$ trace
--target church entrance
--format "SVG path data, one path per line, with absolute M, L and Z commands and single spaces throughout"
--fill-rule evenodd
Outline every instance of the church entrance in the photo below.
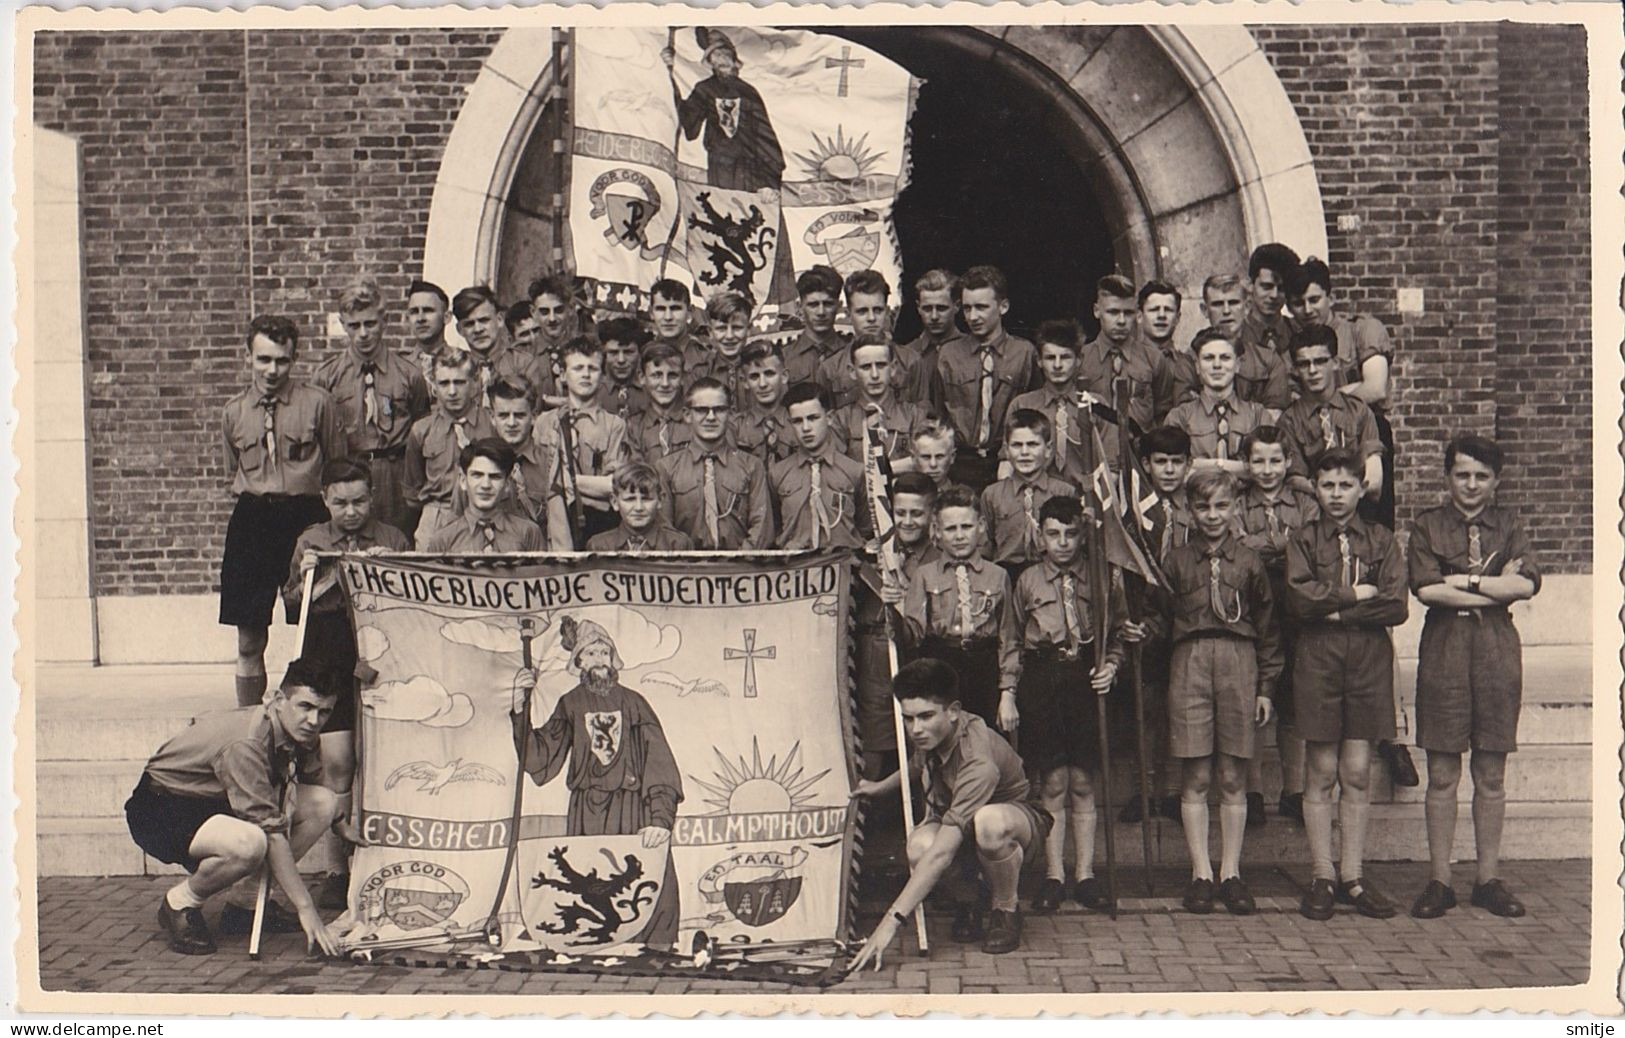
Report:
M 1006 272 L 1012 289 L 1010 326 L 1024 333 L 1050 317 L 1075 316 L 1092 333 L 1093 282 L 1115 270 L 1138 282 L 1160 276 L 1185 292 L 1185 327 L 1197 327 L 1196 294 L 1204 277 L 1243 268 L 1250 245 L 1284 236 L 1309 253 L 1325 253 L 1324 213 L 1306 141 L 1283 88 L 1247 30 L 1238 26 L 912 26 L 834 26 L 821 30 L 877 50 L 924 79 L 912 124 L 912 178 L 894 213 L 905 266 L 898 334 L 907 338 L 919 329 L 909 301 L 912 281 L 927 269 L 992 263 Z M 551 37 L 545 29 L 514 29 L 505 34 L 471 91 L 442 161 L 425 247 L 425 270 L 432 279 L 448 284 L 491 283 L 504 299 L 519 298 L 531 276 L 560 264 L 553 205 L 559 189 Z

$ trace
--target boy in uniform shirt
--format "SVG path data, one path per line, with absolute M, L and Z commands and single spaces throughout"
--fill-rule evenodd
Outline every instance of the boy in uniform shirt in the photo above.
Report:
M 955 458 L 955 443 L 953 430 L 934 418 L 920 426 L 913 435 L 911 446 L 912 471 L 925 475 L 932 480 L 938 494 L 963 486 L 949 478 Z M 973 498 L 977 497 L 976 492 L 971 490 Z
M 290 663 L 277 692 L 266 703 L 202 715 L 154 753 L 123 810 L 134 842 L 155 859 L 184 867 L 191 875 L 171 888 L 160 903 L 158 919 L 173 952 L 201 956 L 218 950 L 200 909 L 208 898 L 231 888 L 219 921 L 222 934 L 249 935 L 254 921 L 255 877 L 268 871 L 295 907 L 292 912 L 274 899 L 266 900 L 264 933 L 305 933 L 308 947 L 336 957 L 340 952 L 339 940 L 323 923 L 298 868 L 298 862 L 331 827 L 350 843 L 360 840 L 349 820 L 337 812 L 336 798 L 326 786 L 317 739 L 337 694 L 325 671 L 311 660 L 297 659 Z
M 1044 380 L 1044 386 L 1018 396 L 1011 403 L 1012 412 L 1028 409 L 1040 412 L 1049 418 L 1054 432 L 1054 447 L 1051 460 L 1051 473 L 1077 486 L 1082 486 L 1087 474 L 1084 469 L 1084 424 L 1079 404 L 1076 378 L 1082 334 L 1076 322 L 1069 320 L 1052 320 L 1041 323 L 1036 334 L 1039 368 Z M 1008 475 L 1005 466 L 1001 465 L 1001 474 Z
M 866 339 L 872 343 L 884 343 L 891 347 L 891 359 L 888 375 L 890 386 L 897 398 L 904 401 L 917 401 L 912 395 L 918 358 L 911 348 L 893 342 L 891 338 L 889 300 L 890 287 L 882 274 L 873 270 L 861 270 L 847 276 L 844 287 L 848 315 L 853 327 L 853 340 Z M 815 380 L 830 390 L 838 411 L 855 402 L 863 395 L 850 350 L 839 350 L 826 357 L 819 367 Z
M 305 528 L 328 517 L 320 495 L 320 473 L 326 462 L 346 456 L 346 442 L 338 407 L 326 390 L 292 380 L 291 373 L 297 354 L 297 329 L 287 318 L 264 316 L 251 320 L 244 341 L 249 360 L 250 386 L 225 403 L 222 420 L 226 468 L 236 500 L 226 533 L 220 576 L 219 623 L 237 627 L 236 694 L 239 707 L 260 703 L 266 688 L 264 657 L 273 607 L 286 575 L 297 538 Z
M 625 418 L 629 448 L 638 459 L 650 462 L 678 448 L 689 440 L 692 434 L 686 422 L 682 391 L 684 381 L 684 363 L 679 349 L 666 342 L 654 341 L 643 347 L 641 363 L 643 392 L 647 396 L 644 405 Z
M 1153 347 L 1142 341 L 1136 333 L 1139 313 L 1135 287 L 1128 279 L 1116 274 L 1103 277 L 1098 283 L 1093 312 L 1100 325 L 1100 334 L 1082 348 L 1077 367 L 1076 384 L 1118 413 L 1120 421 L 1126 420 L 1140 434 L 1152 427 L 1154 420 L 1154 379 L 1163 356 Z
M 552 551 L 574 551 L 563 494 L 560 489 L 559 457 L 552 447 L 537 442 L 534 436 L 535 389 L 517 378 L 503 378 L 491 387 L 491 418 L 498 438 L 514 452 L 515 463 L 507 484 L 503 502 L 515 513 L 537 524 L 544 531 L 544 549 Z
M 630 422 L 632 416 L 648 407 L 648 394 L 639 383 L 641 367 L 641 352 L 649 337 L 638 321 L 629 317 L 615 317 L 597 323 L 596 334 L 604 349 L 604 373 L 599 394 L 599 404 L 608 412 Z
M 1168 415 L 1167 424 L 1184 429 L 1189 434 L 1193 470 L 1212 468 L 1222 469 L 1238 479 L 1246 478 L 1246 461 L 1239 455 L 1242 437 L 1268 422 L 1268 412 L 1258 403 L 1238 396 L 1236 348 L 1232 340 L 1216 329 L 1203 329 L 1193 340 L 1192 346 L 1202 384 L 1197 397 L 1177 407 Z
M 475 441 L 461 451 L 459 458 L 460 480 L 467 503 L 463 513 L 444 525 L 429 538 L 424 551 L 440 554 L 493 554 L 542 551 L 544 546 L 541 528 L 505 505 L 508 485 L 515 462 L 514 451 L 498 438 L 491 437 Z
M 1381 439 L 1371 410 L 1356 397 L 1338 391 L 1334 367 L 1336 343 L 1334 331 L 1324 326 L 1313 326 L 1295 334 L 1291 343 L 1291 359 L 1303 394 L 1280 417 L 1277 423 L 1288 451 L 1289 481 L 1298 489 L 1311 490 L 1308 474 L 1315 458 L 1326 449 L 1341 448 L 1354 452 L 1361 459 L 1364 485 L 1363 498 L 1380 497 L 1383 476 Z
M 848 968 L 855 973 L 871 961 L 879 968 L 883 952 L 940 880 L 947 878 L 956 907 L 951 936 L 958 943 L 970 943 L 986 937 L 981 949 L 988 954 L 1008 953 L 1020 947 L 1022 924 L 1017 888 L 1023 858 L 1046 839 L 1052 818 L 1034 798 L 1020 757 L 979 719 L 960 710 L 958 682 L 952 669 L 936 660 L 917 660 L 900 669 L 892 685 L 912 750 L 908 765 L 923 791 L 927 812 L 908 841 L 909 879 Z M 853 795 L 896 798 L 901 779 L 895 774 L 879 782 L 860 781 Z M 984 935 L 979 897 L 965 888 L 979 870 L 991 892 L 991 918 Z
M 1300 260 L 1293 250 L 1281 243 L 1267 243 L 1257 247 L 1250 256 L 1248 267 L 1247 305 L 1238 332 L 1238 349 L 1267 351 L 1285 356 L 1291 340 L 1292 326 L 1283 313 L 1288 285 L 1296 273 Z
M 699 550 L 732 551 L 767 549 L 773 543 L 772 512 L 765 468 L 759 459 L 727 442 L 732 397 L 726 387 L 716 379 L 706 377 L 696 380 L 687 391 L 687 415 L 692 437 L 683 448 L 655 459 L 654 464 L 669 490 L 666 507 L 671 524 L 689 536 Z
M 744 404 L 735 408 L 734 439 L 740 448 L 754 455 L 768 467 L 794 453 L 797 441 L 782 403 L 788 388 L 781 348 L 771 341 L 759 340 L 746 345 L 741 354 L 740 365 L 743 380 L 742 397 Z
M 1175 340 L 1183 297 L 1175 285 L 1154 278 L 1142 285 L 1137 295 L 1137 337 L 1156 350 L 1160 358 L 1153 379 L 1153 421 L 1159 424 L 1163 422 L 1168 412 L 1194 394 L 1199 383 L 1193 357 L 1188 350 L 1180 347 Z
M 1211 328 L 1231 343 L 1237 352 L 1236 392 L 1239 397 L 1278 411 L 1288 406 L 1292 398 L 1292 386 L 1288 367 L 1283 356 L 1274 349 L 1248 346 L 1242 340 L 1243 312 L 1248 307 L 1246 287 L 1242 279 L 1235 275 L 1212 275 L 1204 282 L 1201 309 Z M 1196 344 L 1194 339 L 1190 351 L 1195 354 Z
M 1477 871 L 1470 902 L 1500 917 L 1521 917 L 1526 911 L 1499 876 L 1501 834 L 1505 815 L 1505 775 L 1507 755 L 1515 750 L 1522 691 L 1521 644 L 1508 612 L 1509 604 L 1530 598 L 1540 590 L 1541 576 L 1528 539 L 1514 513 L 1493 503 L 1504 455 L 1496 442 L 1477 436 L 1457 436 L 1446 447 L 1444 460 L 1450 500 L 1416 517 L 1407 543 L 1410 587 L 1428 609 L 1420 643 L 1417 677 L 1417 744 L 1427 751 L 1428 786 L 1425 807 L 1432 878 L 1411 908 L 1415 918 L 1438 918 L 1456 904 L 1450 877 L 1463 753 L 1470 750 Z
M 1000 640 L 1010 635 L 1010 578 L 1004 569 L 987 560 L 981 549 L 986 527 L 975 495 L 968 488 L 957 487 L 936 495 L 931 531 L 939 554 L 920 563 L 905 587 L 889 584 L 882 589 L 882 599 L 893 608 L 893 624 L 902 646 L 912 656 L 940 659 L 949 664 L 963 682 L 962 705 L 994 729 L 997 725 Z
M 796 453 L 771 465 L 769 479 L 780 515 L 778 547 L 786 549 L 861 548 L 870 529 L 863 466 L 837 450 L 830 424 L 830 397 L 826 390 L 808 381 L 791 387 L 784 400 L 790 424 L 799 441 Z
M 840 276 L 832 267 L 817 265 L 796 277 L 796 287 L 803 324 L 803 330 L 783 352 L 786 379 L 789 385 L 817 381 L 820 366 L 829 357 L 844 349 L 848 341 L 834 326 L 839 307 L 843 284 Z
M 1348 318 L 1336 312 L 1331 275 L 1326 263 L 1312 256 L 1301 264 L 1287 285 L 1287 304 L 1300 328 L 1322 325 L 1332 329 L 1336 337 L 1336 378 L 1340 392 L 1359 398 L 1372 410 L 1383 447 L 1383 492 L 1378 500 L 1361 499 L 1362 517 L 1393 528 L 1395 503 L 1394 443 L 1392 429 L 1386 415 L 1393 391 L 1390 378 L 1394 349 L 1388 330 L 1377 319 L 1360 313 Z
M 585 336 L 572 339 L 560 352 L 567 403 L 537 418 L 535 436 L 538 442 L 553 449 L 559 455 L 561 478 L 568 508 L 570 495 L 579 495 L 583 506 L 585 530 L 580 532 L 582 541 L 617 525 L 613 509 L 611 480 L 615 469 L 629 459 L 624 420 L 605 411 L 596 401 L 602 376 L 603 351 L 601 345 Z
M 961 282 L 960 305 L 972 338 L 946 342 L 938 356 L 931 397 L 935 414 L 945 415 L 955 432 L 957 444 L 955 478 L 977 489 L 985 488 L 995 477 L 1007 411 L 1016 396 L 1036 387 L 1037 351 L 1029 341 L 1007 334 L 1002 320 L 1009 307 L 1007 281 L 998 269 L 987 265 L 969 269 Z
M 347 436 L 347 456 L 364 460 L 371 469 L 371 512 L 388 525 L 404 531 L 413 516 L 404 488 L 405 444 L 413 422 L 427 414 L 431 405 L 427 383 L 414 364 L 388 350 L 384 344 L 382 296 L 375 283 L 365 279 L 346 287 L 340 295 L 338 309 L 347 341 L 346 349 L 321 363 L 311 381 L 332 395 Z
M 660 476 L 651 465 L 634 461 L 620 467 L 612 479 L 615 508 L 620 520 L 616 528 L 596 535 L 587 542 L 587 551 L 661 552 L 693 550 L 693 542 L 687 535 L 669 525 L 665 519 L 664 490 Z
M 529 301 L 521 300 L 508 306 L 504 313 L 504 322 L 511 348 L 534 359 L 537 355 L 537 344 L 539 328 Z
M 1167 583 L 1160 622 L 1172 646 L 1168 695 L 1172 757 L 1181 761 L 1183 776 L 1180 810 L 1193 873 L 1182 902 L 1187 911 L 1201 915 L 1212 911 L 1215 895 L 1209 847 L 1209 789 L 1216 769 L 1220 790 L 1221 859 L 1217 897 L 1233 915 L 1251 914 L 1257 905 L 1238 871 L 1247 816 L 1245 793 L 1247 763 L 1256 754 L 1256 729 L 1269 722 L 1274 685 L 1283 665 L 1273 597 L 1263 561 L 1233 534 L 1236 481 L 1227 471 L 1207 470 L 1191 474 L 1186 493 L 1199 536 L 1172 552 L 1163 567 Z
M 1281 605 L 1285 599 L 1285 548 L 1290 536 L 1319 519 L 1319 508 L 1313 496 L 1286 484 L 1287 457 L 1278 428 L 1266 425 L 1249 434 L 1241 444 L 1249 469 L 1249 482 L 1242 491 L 1235 509 L 1236 530 L 1241 542 L 1260 556 L 1268 573 L 1279 626 L 1284 663 L 1273 700 L 1282 773 L 1282 790 L 1278 806 L 1280 816 L 1303 822 L 1304 745 L 1295 728 L 1291 676 L 1297 625 Z M 1259 758 L 1256 754 L 1249 769 L 1247 802 L 1249 827 L 1262 824 L 1263 802 Z
M 562 368 L 560 351 L 564 344 L 581 332 L 579 312 L 569 287 L 561 278 L 545 275 L 531 281 L 526 291 L 537 326 L 532 355 L 538 366 L 532 377 L 542 380 L 533 384 L 538 396 L 538 410 L 549 409 L 563 404 L 564 396 L 559 384 Z
M 705 317 L 711 349 L 699 362 L 686 368 L 686 376 L 690 383 L 701 378 L 712 378 L 726 387 L 731 400 L 736 400 L 743 387 L 741 383 L 740 355 L 750 331 L 751 308 L 748 299 L 739 292 L 728 291 L 715 294 L 705 304 Z
M 908 346 L 916 354 L 915 379 L 908 398 L 923 404 L 928 403 L 940 353 L 943 347 L 951 341 L 967 337 L 956 323 L 960 299 L 959 278 L 951 272 L 943 269 L 929 270 L 915 282 L 916 310 L 922 324 L 922 332 Z
M 700 342 L 692 335 L 691 320 L 692 297 L 689 288 L 679 281 L 665 277 L 655 282 L 651 288 L 650 322 L 654 335 L 654 342 L 666 344 L 677 350 L 682 359 L 685 370 L 693 371 L 706 361 L 709 351 L 704 343 Z
M 1064 879 L 1065 817 L 1071 824 L 1076 868 L 1073 898 L 1093 912 L 1106 909 L 1114 895 L 1092 874 L 1097 821 L 1094 777 L 1102 767 L 1096 698 L 1109 692 L 1123 657 L 1122 627 L 1114 627 L 1105 646 L 1095 644 L 1093 615 L 1106 604 L 1093 602 L 1082 551 L 1084 513 L 1075 497 L 1054 497 L 1040 509 L 1044 558 L 1020 574 L 1011 596 L 1011 626 L 1000 647 L 1000 728 L 1010 732 L 1021 730 L 1022 759 L 1039 774 L 1042 804 L 1055 821 L 1045 843 L 1047 876 L 1032 903 L 1034 914 L 1049 914 L 1059 908 L 1066 895 Z M 1116 616 L 1123 617 L 1120 585 L 1115 582 Z
M 435 361 L 449 346 L 445 338 L 445 329 L 451 301 L 444 289 L 434 283 L 423 280 L 414 280 L 409 286 L 406 297 L 408 327 L 413 341 L 413 347 L 408 352 L 408 359 L 414 362 L 426 384 L 432 387 Z
M 326 785 L 338 799 L 338 817 L 348 819 L 351 814 L 351 792 L 355 769 L 354 737 L 357 721 L 355 671 L 358 661 L 355 633 L 333 561 L 320 562 L 316 553 L 345 552 L 372 554 L 410 550 L 410 542 L 401 531 L 373 517 L 371 473 L 365 462 L 351 458 L 327 463 L 322 472 L 323 498 L 331 519 L 307 528 L 299 537 L 282 595 L 290 619 L 297 624 L 306 572 L 315 572 L 301 655 L 329 669 L 338 700 L 321 729 L 321 751 Z M 321 908 L 341 909 L 347 906 L 349 878 L 347 862 L 327 876 L 317 900 Z
M 835 411 L 832 421 L 844 453 L 860 461 L 868 447 L 869 429 L 877 429 L 886 455 L 894 472 L 909 470 L 912 466 L 910 447 L 913 436 L 930 417 L 919 405 L 898 398 L 896 386 L 894 352 L 898 347 L 883 336 L 866 333 L 856 336 L 848 351 L 850 362 L 845 374 L 856 387 L 856 396 Z
M 1293 535 L 1286 548 L 1286 606 L 1299 623 L 1293 678 L 1297 726 L 1306 743 L 1307 783 L 1303 812 L 1314 875 L 1299 910 L 1307 919 L 1330 919 L 1337 899 L 1354 905 L 1361 915 L 1389 919 L 1396 910 L 1362 874 L 1373 741 L 1394 737 L 1393 651 L 1388 628 L 1404 623 L 1408 611 L 1405 564 L 1393 534 L 1382 526 L 1365 522 L 1356 516 L 1363 467 L 1354 455 L 1340 448 L 1322 452 L 1312 469 L 1321 518 Z M 1338 819 L 1341 836 L 1341 885 L 1331 862 L 1332 789 L 1341 784 Z
M 1012 412 L 1005 429 L 1004 440 L 1007 458 L 1013 470 L 1011 475 L 988 486 L 982 493 L 982 507 L 991 528 L 992 559 L 1007 569 L 1014 578 L 1021 570 L 1041 557 L 1043 548 L 1039 511 L 1048 499 L 1055 496 L 1077 496 L 1077 490 L 1072 484 L 1049 474 L 1053 434 L 1049 419 L 1042 413 L 1031 409 Z
M 489 408 L 489 388 L 497 379 L 517 375 L 534 385 L 546 384 L 540 366 L 532 355 L 516 351 L 507 343 L 499 305 L 492 291 L 485 285 L 464 288 L 454 296 L 452 306 L 458 331 L 468 345 L 480 405 Z
M 461 451 L 474 441 L 497 434 L 487 411 L 478 404 L 480 391 L 475 385 L 473 361 L 466 351 L 450 349 L 442 353 L 435 364 L 434 375 L 438 407 L 412 425 L 407 439 L 405 483 L 409 501 L 419 513 L 414 542 L 419 551 L 424 550 L 431 535 L 460 512 L 463 504 L 459 488 L 458 459 Z
M 1188 542 L 1193 525 L 1188 511 L 1184 488 L 1190 469 L 1190 436 L 1176 426 L 1164 425 L 1150 431 L 1138 442 L 1137 451 L 1151 485 L 1143 490 L 1140 511 L 1151 524 L 1144 535 L 1160 566 L 1165 565 L 1174 550 Z M 1169 647 L 1165 634 L 1151 633 L 1143 645 L 1141 660 L 1143 689 L 1150 756 L 1148 768 L 1154 787 L 1161 774 L 1161 799 L 1151 798 L 1152 810 L 1171 820 L 1182 821 L 1179 792 L 1182 787 L 1182 774 L 1169 763 L 1167 700 Z M 1117 816 L 1121 822 L 1140 822 L 1141 816 L 1137 790 Z M 1131 724 L 1119 713 L 1114 729 L 1132 731 Z

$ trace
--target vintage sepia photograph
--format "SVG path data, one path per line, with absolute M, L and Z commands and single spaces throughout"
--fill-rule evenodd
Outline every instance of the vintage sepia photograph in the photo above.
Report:
M 1612 4 L 777 6 L 22 11 L 15 18 L 19 537 L 16 759 L 20 1009 L 137 1015 L 896 1013 L 1621 1012 L 1621 525 L 1622 25 Z

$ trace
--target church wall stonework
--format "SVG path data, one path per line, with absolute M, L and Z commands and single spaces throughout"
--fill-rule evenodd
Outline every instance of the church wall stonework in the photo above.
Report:
M 344 279 L 368 271 L 395 300 L 421 265 L 430 198 L 452 125 L 499 32 L 398 30 L 365 32 L 41 33 L 35 47 L 34 122 L 76 137 L 83 157 L 84 257 L 94 579 L 99 596 L 212 593 L 229 505 L 217 426 L 219 406 L 243 381 L 242 329 L 250 312 L 287 312 L 301 326 L 307 370 L 327 352 L 331 298 Z M 1579 30 L 1489 25 L 1271 26 L 1253 32 L 1303 125 L 1323 201 L 1330 261 L 1346 302 L 1385 321 L 1398 343 L 1395 420 L 1405 458 L 1401 516 L 1433 502 L 1439 442 L 1462 426 L 1502 436 L 1511 451 L 1505 499 L 1529 510 L 1531 534 L 1551 572 L 1585 572 L 1591 567 L 1588 178 L 1583 53 Z M 1047 36 L 1040 61 L 1068 64 L 1067 39 Z M 1400 291 L 1421 289 L 1422 313 L 1400 313 Z M 1275 236 L 1294 244 L 1290 227 L 1275 227 Z

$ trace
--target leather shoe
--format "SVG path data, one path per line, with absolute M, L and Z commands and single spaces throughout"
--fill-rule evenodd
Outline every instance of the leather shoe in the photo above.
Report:
M 1339 902 L 1352 905 L 1362 915 L 1370 918 L 1381 919 L 1393 918 L 1397 911 L 1396 907 L 1370 883 L 1362 878 L 1341 882 L 1337 887 L 1336 897 Z
M 964 944 L 974 943 L 983 939 L 985 935 L 982 910 L 979 904 L 962 902 L 956 905 L 950 935 L 954 942 Z
M 1453 887 L 1437 880 L 1430 880 L 1424 890 L 1415 900 L 1410 913 L 1416 919 L 1433 919 L 1441 917 L 1449 910 L 1457 906 L 1457 898 Z
M 1246 829 L 1262 828 L 1267 824 L 1265 813 L 1263 793 L 1250 792 L 1246 793 Z
M 1292 820 L 1301 824 L 1303 820 L 1303 793 L 1283 793 L 1278 803 L 1278 813 L 1280 817 Z
M 987 933 L 982 945 L 982 951 L 988 954 L 1002 954 L 1014 951 L 1020 946 L 1022 930 L 1022 918 L 1019 907 L 1011 911 L 991 910 Z
M 168 934 L 170 949 L 182 955 L 204 955 L 214 953 L 218 948 L 208 929 L 200 908 L 174 909 L 168 904 L 167 896 L 161 901 L 158 913 L 158 920 L 162 929 Z
M 1408 751 L 1407 747 L 1388 741 L 1383 741 L 1378 744 L 1378 751 L 1387 764 L 1392 784 L 1397 787 L 1417 787 L 1420 782 L 1420 777 Z
M 1031 909 L 1035 915 L 1050 915 L 1059 908 L 1065 897 L 1065 887 L 1062 880 L 1053 878 L 1045 878 L 1031 902 Z
M 1508 890 L 1502 880 L 1498 878 L 1482 884 L 1475 884 L 1470 899 L 1472 905 L 1485 909 L 1495 915 L 1507 918 L 1517 918 L 1525 915 L 1525 907 Z
M 1194 914 L 1210 914 L 1215 903 L 1212 879 L 1198 878 L 1191 880 L 1183 897 L 1183 908 Z
M 1331 919 L 1334 913 L 1336 896 L 1335 885 L 1332 880 L 1318 878 L 1312 880 L 1309 890 L 1302 898 L 1299 910 L 1301 915 L 1311 920 L 1322 921 Z
M 1220 885 L 1217 892 L 1217 899 L 1224 905 L 1228 912 L 1234 915 L 1251 915 L 1256 909 L 1256 902 L 1241 877 L 1237 876 L 1224 880 Z
M 1073 899 L 1086 909 L 1096 912 L 1103 912 L 1109 909 L 1111 900 L 1104 883 L 1096 877 L 1090 876 L 1077 881 L 1073 890 Z
M 303 929 L 296 915 L 276 901 L 267 899 L 262 926 L 262 934 L 301 933 Z M 251 934 L 254 914 L 252 909 L 229 903 L 221 910 L 218 926 L 220 933 L 229 936 L 243 936 Z

